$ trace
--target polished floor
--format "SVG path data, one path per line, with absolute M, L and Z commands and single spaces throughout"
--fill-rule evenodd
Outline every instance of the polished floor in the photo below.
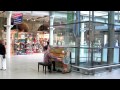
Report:
M 111 72 L 106 71 L 106 72 L 97 73 L 94 75 L 84 75 L 80 73 L 74 72 L 69 73 L 65 74 L 55 72 L 51 73 L 46 72 L 48 73 L 45 75 L 42 70 L 42 67 L 40 67 L 40 72 L 38 72 L 37 66 L 37 62 L 43 59 L 43 54 L 37 54 L 35 55 L 26 55 L 28 56 L 23 55 L 19 56 L 14 56 L 10 58 L 12 59 L 8 60 L 7 61 L 7 70 L 5 71 L 0 70 L 0 79 L 120 79 L 120 69 L 116 69 Z

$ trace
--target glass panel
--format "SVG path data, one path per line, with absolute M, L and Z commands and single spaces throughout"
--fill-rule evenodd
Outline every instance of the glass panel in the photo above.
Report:
M 54 45 L 62 45 L 65 46 L 63 45 L 69 46 L 73 45 L 71 46 L 75 45 L 75 39 L 73 31 L 73 24 L 69 25 L 66 25 L 54 26 L 55 30 L 54 31 Z
M 94 18 L 95 22 L 108 23 L 108 11 L 94 11 Z
M 54 15 L 54 29 L 55 27 L 54 34 L 54 45 L 66 46 L 77 46 L 75 45 L 76 41 L 76 34 L 77 36 L 76 30 L 78 30 L 77 27 L 78 24 L 80 24 L 80 60 L 79 65 L 83 67 L 89 67 L 98 65 L 102 65 L 107 64 L 108 46 L 108 11 L 94 11 L 94 21 L 92 21 L 92 12 L 86 11 L 80 11 L 81 16 L 80 17 L 80 21 L 79 23 L 76 17 L 76 12 L 74 11 L 68 11 L 70 12 L 64 11 L 58 11 L 53 13 Z M 120 62 L 119 61 L 119 49 L 115 47 L 119 47 L 120 45 L 120 38 L 119 34 L 115 33 L 115 41 L 114 54 L 114 58 L 113 62 L 116 63 Z M 119 32 L 120 28 L 119 24 L 118 24 L 119 15 L 118 11 L 115 11 L 115 24 L 114 28 L 115 32 Z M 72 63 L 75 63 L 75 48 L 71 48 L 69 47 L 71 52 L 72 52 Z M 67 19 L 73 19 L 73 15 L 74 17 L 74 19 L 73 23 Z M 117 20 L 118 23 L 117 24 L 116 21 Z M 69 18 L 67 17 L 70 16 Z M 74 12 L 74 15 L 73 14 Z

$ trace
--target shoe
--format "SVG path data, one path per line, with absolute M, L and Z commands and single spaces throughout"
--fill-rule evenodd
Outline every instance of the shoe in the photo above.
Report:
M 49 70 L 49 74 L 50 73 L 53 71 Z
M 53 69 L 53 71 L 56 71 L 56 69 Z

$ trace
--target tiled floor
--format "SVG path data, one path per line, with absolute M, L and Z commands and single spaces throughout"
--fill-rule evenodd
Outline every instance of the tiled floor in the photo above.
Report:
M 108 72 L 108 71 L 100 73 L 96 73 L 95 75 L 83 75 L 79 73 L 75 72 L 67 73 L 68 74 L 56 73 L 57 72 L 52 73 L 48 73 L 45 75 L 42 71 L 42 67 L 40 67 L 40 72 L 38 72 L 37 66 L 37 62 L 41 60 L 42 60 L 42 54 L 38 54 L 34 55 L 30 55 L 24 56 L 25 55 L 19 56 L 15 56 L 10 59 L 12 60 L 7 60 L 7 70 L 5 71 L 0 70 L 0 79 L 120 79 L 120 69 L 113 70 L 112 72 Z

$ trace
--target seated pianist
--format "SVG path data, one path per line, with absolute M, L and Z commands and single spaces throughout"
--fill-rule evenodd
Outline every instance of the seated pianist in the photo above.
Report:
M 53 64 L 53 71 L 56 71 L 55 65 L 55 61 L 61 61 L 61 59 L 56 57 L 57 56 L 53 56 L 49 51 L 50 51 L 50 48 L 47 44 L 46 47 L 45 45 L 43 49 L 44 51 L 44 62 L 46 63 L 50 63 L 50 67 L 49 65 L 48 68 L 49 72 L 51 72 L 51 67 Z M 55 60 L 50 60 L 53 59 Z
M 62 47 L 54 47 L 52 48 L 51 48 L 49 52 L 52 54 L 50 55 L 57 57 L 58 61 L 56 62 L 55 60 L 56 64 L 55 62 L 56 66 L 55 66 L 57 70 L 58 71 L 62 71 L 60 72 L 65 73 L 69 72 L 70 68 L 69 70 L 69 64 L 66 63 L 66 60 L 69 60 L 66 58 L 69 57 L 69 52 Z M 67 62 L 68 62 L 69 61 L 67 61 Z

